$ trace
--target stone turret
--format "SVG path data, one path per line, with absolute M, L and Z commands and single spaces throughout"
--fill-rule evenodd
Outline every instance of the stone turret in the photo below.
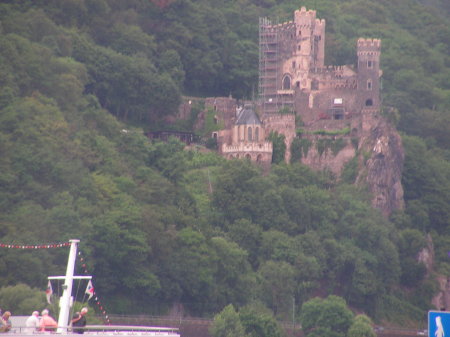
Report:
M 358 70 L 357 83 L 359 103 L 362 109 L 380 109 L 380 79 L 381 75 L 380 64 L 381 40 L 377 39 L 366 39 L 360 38 L 357 42 Z

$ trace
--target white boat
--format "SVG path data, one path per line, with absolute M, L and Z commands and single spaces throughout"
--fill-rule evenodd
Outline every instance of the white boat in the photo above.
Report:
M 72 328 L 68 326 L 70 309 L 73 301 L 72 294 L 73 279 L 91 279 L 91 276 L 74 276 L 75 262 L 79 240 L 74 239 L 69 241 L 71 242 L 66 272 L 66 276 L 48 276 L 49 280 L 62 279 L 64 280 L 63 290 L 64 290 L 59 302 L 60 310 L 58 321 L 58 329 L 54 332 L 29 332 L 24 323 L 20 325 L 13 324 L 12 328 L 8 333 L 17 336 L 44 335 L 59 335 L 63 336 L 70 335 L 74 336 L 80 334 L 72 332 Z M 162 327 L 140 326 L 114 325 L 88 325 L 84 328 L 84 336 L 88 337 L 95 336 L 107 336 L 111 335 L 118 336 L 152 336 L 175 337 L 180 337 L 178 328 Z

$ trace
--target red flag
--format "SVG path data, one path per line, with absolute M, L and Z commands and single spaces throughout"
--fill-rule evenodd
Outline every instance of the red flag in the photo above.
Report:
M 92 284 L 91 280 L 89 280 L 85 293 L 89 296 L 88 300 L 90 300 L 94 294 L 94 288 Z
M 47 302 L 50 304 L 51 304 L 51 297 L 53 293 L 53 292 L 50 280 L 49 279 L 46 291 Z

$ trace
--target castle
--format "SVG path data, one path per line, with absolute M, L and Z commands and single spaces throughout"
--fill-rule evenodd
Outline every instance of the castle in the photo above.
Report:
M 208 98 L 204 100 L 205 111 L 214 114 L 216 130 L 211 134 L 217 141 L 219 153 L 227 158 L 246 158 L 267 167 L 272 163 L 273 145 L 267 138 L 273 132 L 283 135 L 286 147 L 285 162 L 299 161 L 315 170 L 328 170 L 338 178 L 350 163 L 352 181 L 366 184 L 373 195 L 372 205 L 388 215 L 395 209 L 403 209 L 403 193 L 401 178 L 404 156 L 401 138 L 396 130 L 381 113 L 380 78 L 382 74 L 380 67 L 381 41 L 377 39 L 367 39 L 361 38 L 356 41 L 357 65 L 325 66 L 325 20 L 316 18 L 316 11 L 303 8 L 294 12 L 294 20 L 276 25 L 266 18 L 261 18 L 259 22 L 259 101 L 242 104 L 231 97 Z M 197 120 L 205 122 L 206 112 Z
M 294 20 L 280 24 L 274 24 L 266 18 L 261 18 L 259 24 L 259 102 L 252 107 L 229 109 L 227 114 L 223 115 L 225 129 L 213 134 L 218 140 L 219 152 L 227 158 L 240 158 L 245 157 L 258 162 L 271 162 L 271 146 L 264 140 L 272 131 L 284 135 L 287 150 L 285 156 L 287 163 L 291 158 L 291 143 L 297 136 L 297 128 L 301 127 L 304 133 L 303 137 L 310 138 L 318 130 L 336 131 L 348 128 L 356 136 L 368 129 L 367 122 L 380 111 L 380 83 L 381 71 L 379 66 L 381 45 L 381 41 L 377 39 L 359 39 L 356 46 L 358 61 L 356 67 L 352 65 L 336 66 L 325 66 L 325 20 L 316 18 L 316 11 L 303 8 L 294 12 Z M 244 110 L 246 117 L 251 109 L 257 111 L 256 118 L 244 119 L 239 115 Z M 217 103 L 231 98 L 214 98 L 215 103 L 210 105 L 217 109 Z M 338 174 L 343 164 L 333 170 Z M 257 137 L 254 130 L 258 130 Z

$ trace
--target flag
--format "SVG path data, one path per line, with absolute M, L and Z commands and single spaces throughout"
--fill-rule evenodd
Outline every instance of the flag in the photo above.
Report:
M 91 280 L 89 280 L 85 293 L 89 296 L 88 300 L 90 300 L 94 294 L 94 288 L 92 284 Z
M 50 305 L 51 303 L 51 297 L 53 293 L 53 292 L 50 280 L 49 279 L 46 291 L 46 295 L 47 301 Z

